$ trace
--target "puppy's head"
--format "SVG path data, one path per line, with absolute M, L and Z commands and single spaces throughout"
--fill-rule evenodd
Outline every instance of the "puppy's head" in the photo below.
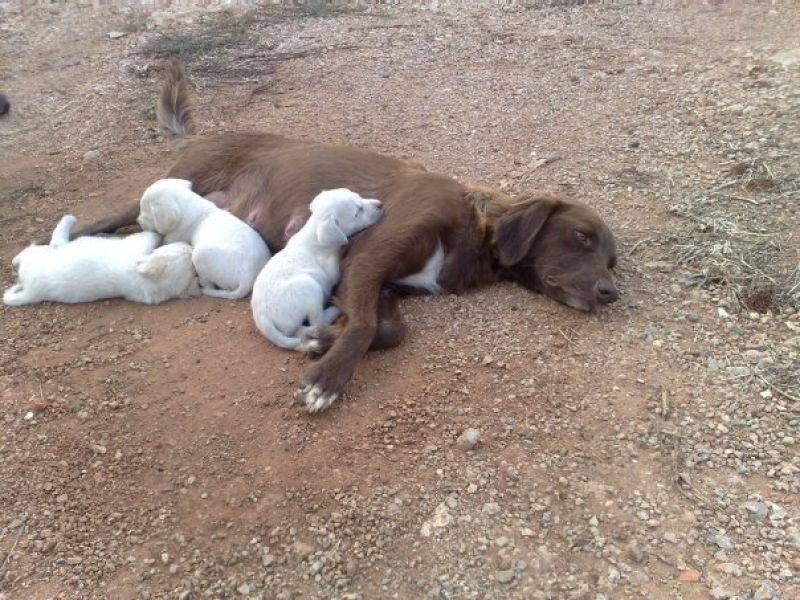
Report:
M 616 300 L 619 295 L 612 272 L 617 260 L 615 241 L 612 233 L 596 212 L 587 206 L 552 196 L 531 196 L 519 200 L 504 211 L 494 224 L 493 238 L 498 260 L 505 276 L 576 309 L 590 311 Z
M 181 207 L 181 201 L 191 190 L 191 182 L 179 179 L 162 179 L 149 186 L 142 195 L 140 206 L 140 213 L 137 221 L 143 230 L 154 231 L 163 235 L 168 235 L 177 229 L 180 223 L 182 214 Z
M 136 266 L 137 272 L 146 279 L 155 283 L 168 285 L 175 295 L 197 295 L 199 291 L 197 276 L 192 263 L 192 247 L 188 244 L 181 242 L 176 242 L 157 248 L 153 253 L 139 261 Z
M 348 237 L 376 223 L 383 214 L 381 202 L 375 199 L 367 199 L 350 190 L 343 188 L 339 189 L 323 191 L 315 197 L 310 206 L 311 213 L 322 223 L 329 217 L 333 217 L 339 230 Z

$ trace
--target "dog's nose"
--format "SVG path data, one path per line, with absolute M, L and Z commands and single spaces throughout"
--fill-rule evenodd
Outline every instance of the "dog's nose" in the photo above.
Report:
M 596 298 L 601 304 L 605 304 L 615 302 L 619 297 L 619 292 L 615 284 L 610 279 L 600 279 L 596 286 Z

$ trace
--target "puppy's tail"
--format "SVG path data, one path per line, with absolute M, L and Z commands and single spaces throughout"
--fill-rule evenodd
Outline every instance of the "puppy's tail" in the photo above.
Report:
M 202 294 L 211 297 L 232 300 L 240 299 L 249 294 L 252 288 L 242 283 L 234 290 L 227 290 L 209 287 L 201 287 Z
M 164 72 L 165 76 L 163 86 L 157 103 L 156 112 L 160 130 L 167 137 L 178 138 L 193 134 L 195 130 L 186 78 L 180 62 L 176 57 L 171 57 L 166 64 Z
M 273 343 L 278 346 L 285 349 L 292 350 L 307 351 L 302 346 L 304 341 L 299 337 L 287 336 L 280 331 L 268 317 L 264 316 L 259 317 L 254 310 L 255 323 L 258 329 L 262 334 Z
M 70 234 L 76 222 L 76 218 L 72 215 L 67 214 L 61 219 L 53 231 L 49 245 L 54 248 L 57 248 L 67 244 L 70 240 Z

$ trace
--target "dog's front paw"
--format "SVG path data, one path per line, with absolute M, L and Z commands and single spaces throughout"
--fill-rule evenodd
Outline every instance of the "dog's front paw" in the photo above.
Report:
M 321 361 L 312 366 L 300 380 L 298 389 L 294 397 L 303 405 L 308 412 L 314 414 L 327 409 L 339 398 L 343 386 L 347 379 L 340 381 L 336 369 L 332 372 L 326 369 Z
M 325 410 L 333 404 L 339 396 L 339 392 L 325 392 L 319 384 L 311 384 L 301 385 L 295 395 L 296 399 L 303 405 L 309 413 L 314 414 Z

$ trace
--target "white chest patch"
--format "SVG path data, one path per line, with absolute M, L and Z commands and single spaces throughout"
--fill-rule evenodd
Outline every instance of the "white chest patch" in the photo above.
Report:
M 394 281 L 394 283 L 425 290 L 432 294 L 439 294 L 441 290 L 438 282 L 438 278 L 443 266 L 445 255 L 441 241 L 439 241 L 435 251 L 426 262 L 422 270 L 414 274 L 409 275 Z

